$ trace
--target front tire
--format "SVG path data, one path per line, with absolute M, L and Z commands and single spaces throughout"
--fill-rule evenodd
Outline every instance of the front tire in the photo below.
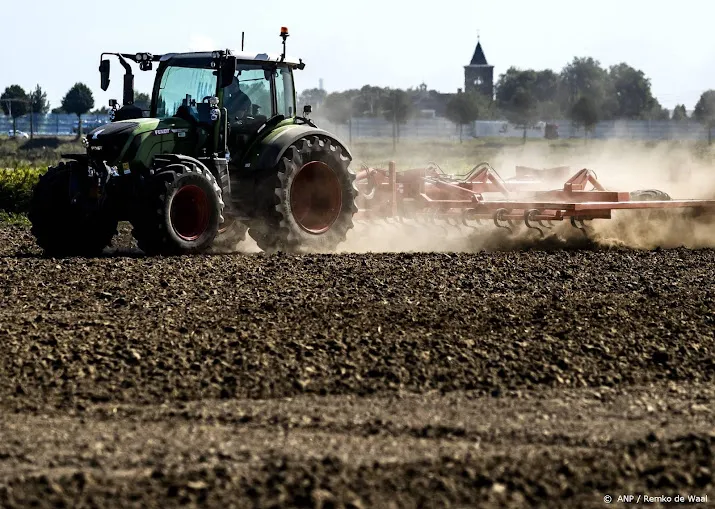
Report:
M 355 186 L 355 174 L 349 169 L 350 159 L 344 148 L 328 137 L 320 136 L 310 136 L 299 140 L 288 148 L 278 163 L 256 186 L 256 218 L 250 222 L 249 234 L 263 251 L 331 251 L 346 239 L 347 233 L 353 226 L 353 215 L 358 211 L 355 202 L 358 192 Z
M 222 215 L 224 207 L 221 190 L 211 172 L 198 164 L 188 164 L 175 164 L 162 168 L 154 175 L 153 180 L 149 185 L 149 193 L 146 199 L 146 205 L 133 221 L 133 235 L 140 249 L 149 255 L 166 255 L 193 254 L 202 252 L 210 247 L 216 236 L 223 219 Z
M 90 206 L 88 195 L 91 187 L 87 174 L 87 168 L 75 161 L 48 168 L 47 172 L 41 176 L 33 191 L 28 217 L 32 225 L 31 230 L 39 246 L 47 256 L 58 257 L 81 256 L 96 256 L 102 253 L 104 248 L 111 245 L 112 240 L 117 232 L 118 221 L 114 215 L 95 206 Z

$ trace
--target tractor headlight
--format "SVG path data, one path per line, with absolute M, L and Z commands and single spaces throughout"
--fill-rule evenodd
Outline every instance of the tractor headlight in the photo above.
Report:
M 85 137 L 83 137 L 81 141 L 84 147 L 87 148 L 89 145 L 88 139 Z
M 138 62 L 140 62 L 142 59 L 142 55 L 141 53 L 137 53 L 135 56 L 135 60 Z
M 219 98 L 215 96 L 213 96 L 209 98 L 209 103 L 212 108 L 217 108 L 219 104 Z

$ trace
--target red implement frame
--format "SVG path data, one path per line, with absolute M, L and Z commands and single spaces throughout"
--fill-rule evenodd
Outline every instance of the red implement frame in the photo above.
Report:
M 443 218 L 458 217 L 462 219 L 493 219 L 497 226 L 503 226 L 504 221 L 524 220 L 527 226 L 533 227 L 529 222 L 570 220 L 577 227 L 582 221 L 594 219 L 610 219 L 612 210 L 682 208 L 715 209 L 715 200 L 688 200 L 646 201 L 632 200 L 629 192 L 608 191 L 599 182 L 594 172 L 587 169 L 579 170 L 559 188 L 545 191 L 544 187 L 567 177 L 570 169 L 562 167 L 540 170 L 517 166 L 516 178 L 504 180 L 488 163 L 481 163 L 463 178 L 448 176 L 435 166 L 398 172 L 393 162 L 388 169 L 363 168 L 357 175 L 356 182 L 360 193 L 358 218 L 398 218 L 424 215 Z

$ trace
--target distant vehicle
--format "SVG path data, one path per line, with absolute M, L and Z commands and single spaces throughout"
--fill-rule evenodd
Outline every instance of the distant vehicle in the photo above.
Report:
M 8 137 L 13 138 L 18 138 L 29 139 L 30 135 L 29 134 L 22 131 L 17 130 L 15 131 L 11 130 L 9 131 L 8 132 Z

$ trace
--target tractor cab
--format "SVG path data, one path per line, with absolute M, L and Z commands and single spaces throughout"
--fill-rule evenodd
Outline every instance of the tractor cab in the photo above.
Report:
M 164 145 L 159 149 L 196 157 L 211 157 L 226 158 L 234 164 L 239 164 L 249 147 L 283 121 L 300 122 L 301 118 L 296 116 L 296 98 L 292 70 L 305 68 L 303 62 L 280 55 L 237 53 L 227 51 L 181 53 L 154 55 L 149 53 L 129 54 L 115 54 L 127 72 L 124 78 L 124 104 L 120 109 L 116 100 L 110 101 L 112 120 L 116 122 L 143 118 L 142 111 L 133 104 L 133 76 L 127 60 L 137 62 L 142 70 L 152 70 L 154 63 L 158 63 L 152 96 L 151 109 L 148 113 L 149 118 L 158 122 L 154 132 L 173 136 L 175 143 L 171 146 Z M 100 71 L 102 75 L 102 88 L 106 90 L 109 84 L 109 60 L 102 60 Z

